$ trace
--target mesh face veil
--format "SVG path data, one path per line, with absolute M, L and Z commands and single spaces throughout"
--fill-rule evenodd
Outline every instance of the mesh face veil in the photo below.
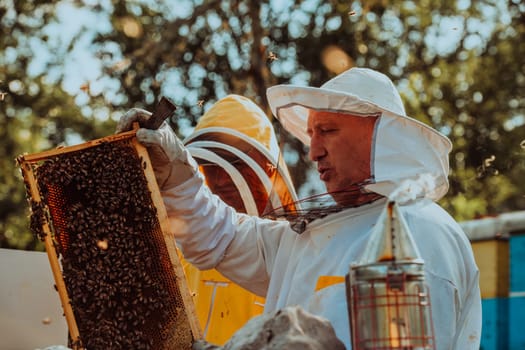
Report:
M 319 88 L 285 85 L 278 85 L 268 89 L 267 94 L 272 111 L 286 130 L 306 145 L 310 145 L 310 138 L 306 131 L 309 110 L 345 112 L 360 115 L 381 115 L 375 137 L 372 165 L 374 172 L 374 181 L 366 186 L 367 190 L 386 196 L 396 189 L 406 178 L 414 178 L 423 174 L 428 174 L 434 178 L 434 188 L 428 188 L 421 195 L 434 201 L 439 199 L 448 191 L 448 155 L 451 149 L 451 142 L 445 136 L 421 122 L 407 116 L 400 96 L 390 79 L 382 74 L 369 69 L 353 68 L 328 81 Z

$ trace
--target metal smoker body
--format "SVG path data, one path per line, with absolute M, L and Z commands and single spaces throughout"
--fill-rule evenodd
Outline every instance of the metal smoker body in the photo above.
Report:
M 435 349 L 429 291 L 425 281 L 424 265 L 410 232 L 395 202 L 390 201 L 378 221 L 360 260 L 351 266 L 349 273 L 346 277 L 348 308 L 352 339 L 353 350 L 420 350 Z

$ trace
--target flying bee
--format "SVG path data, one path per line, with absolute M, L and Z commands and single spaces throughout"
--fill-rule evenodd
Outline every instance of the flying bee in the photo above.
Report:
M 80 90 L 88 94 L 90 94 L 90 84 L 91 83 L 87 82 L 85 83 L 80 86 Z

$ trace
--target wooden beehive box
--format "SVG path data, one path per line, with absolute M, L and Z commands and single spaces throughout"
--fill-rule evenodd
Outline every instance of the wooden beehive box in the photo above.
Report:
M 135 130 L 77 145 L 19 157 L 17 161 L 23 175 L 31 211 L 31 230 L 44 242 L 69 329 L 69 346 L 74 349 L 190 349 L 193 341 L 202 338 L 193 303 L 180 262 L 173 236 L 168 232 L 168 220 L 146 149 L 138 143 L 135 137 Z

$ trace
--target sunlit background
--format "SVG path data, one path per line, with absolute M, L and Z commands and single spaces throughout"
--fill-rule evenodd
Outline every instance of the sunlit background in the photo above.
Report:
M 450 137 L 454 144 L 451 160 L 451 190 L 442 203 L 459 221 L 525 208 L 522 180 L 524 172 L 525 75 L 523 38 L 525 4 L 517 1 L 458 1 L 444 4 L 440 1 L 235 1 L 60 1 L 50 2 L 1 0 L 0 21 L 2 28 L 0 62 L 0 102 L 2 181 L 0 188 L 0 245 L 31 249 L 38 245 L 27 231 L 27 210 L 20 176 L 13 160 L 18 154 L 36 152 L 62 145 L 70 145 L 111 134 L 119 117 L 130 107 L 152 108 L 161 95 L 171 98 L 179 108 L 171 122 L 181 138 L 190 135 L 199 117 L 219 98 L 233 92 L 251 98 L 270 114 L 265 98 L 266 87 L 281 83 L 318 86 L 335 75 L 353 66 L 373 67 L 389 75 L 401 91 L 409 115 L 433 126 Z M 284 153 L 299 193 L 304 197 L 322 189 L 316 175 L 304 170 L 306 150 L 275 124 Z

